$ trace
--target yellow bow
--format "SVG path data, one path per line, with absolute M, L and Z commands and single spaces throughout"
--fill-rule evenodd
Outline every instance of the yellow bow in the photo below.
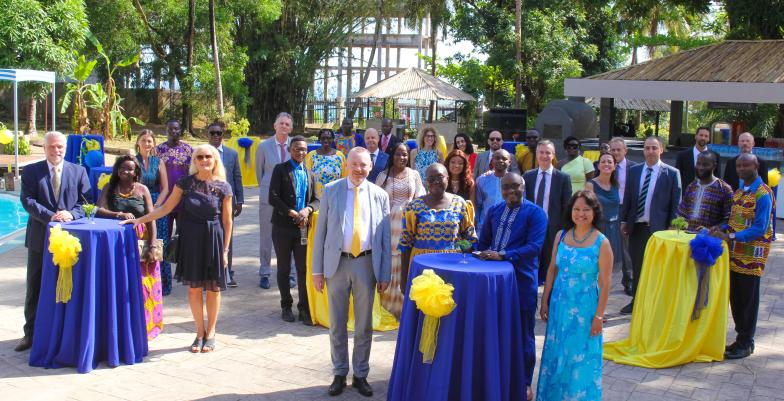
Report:
M 432 363 L 437 345 L 437 337 L 440 318 L 449 314 L 456 306 L 452 295 L 454 290 L 452 285 L 448 284 L 431 269 L 425 269 L 421 274 L 413 279 L 409 296 L 411 300 L 415 302 L 418 309 L 425 315 L 419 347 L 423 355 L 423 363 Z
M 50 233 L 48 250 L 52 253 L 54 264 L 60 268 L 56 289 L 56 302 L 67 303 L 71 298 L 73 284 L 72 271 L 74 266 L 78 260 L 78 256 L 82 249 L 79 239 L 66 231 L 62 230 L 61 225 L 59 223 L 50 229 Z
M 6 129 L 4 130 L 0 130 L 0 145 L 5 145 L 11 143 L 13 140 L 13 136 L 12 136 L 10 131 Z
M 768 186 L 772 188 L 778 186 L 781 177 L 781 173 L 778 168 L 773 168 L 768 171 Z

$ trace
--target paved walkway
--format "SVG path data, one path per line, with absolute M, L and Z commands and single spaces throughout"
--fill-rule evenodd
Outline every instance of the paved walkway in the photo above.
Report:
M 5 400 L 218 400 L 327 400 L 326 388 L 332 379 L 327 329 L 283 322 L 279 315 L 279 296 L 276 289 L 262 290 L 257 287 L 257 190 L 249 188 L 249 200 L 236 224 L 235 263 L 240 288 L 224 293 L 224 301 L 218 327 L 217 348 L 213 354 L 192 354 L 186 350 L 195 336 L 184 288 L 178 285 L 165 300 L 165 328 L 162 335 L 150 343 L 150 356 L 141 364 L 109 368 L 104 364 L 90 374 L 78 374 L 72 368 L 49 370 L 27 366 L 29 352 L 17 353 L 12 350 L 22 333 L 26 251 L 22 246 L 0 255 L 0 393 Z M 744 360 L 715 363 L 698 363 L 668 369 L 654 370 L 604 363 L 604 400 L 784 400 L 784 248 L 784 240 L 779 240 L 775 247 L 764 278 L 755 355 Z M 395 348 L 396 332 L 374 334 L 369 380 L 375 391 L 374 400 L 384 400 Z M 617 287 L 611 294 L 608 309 L 609 322 L 605 334 L 605 341 L 622 339 L 627 333 L 629 318 L 615 313 L 629 300 Z M 349 400 L 367 399 L 349 388 L 340 399 Z M 543 341 L 544 325 L 539 324 L 536 331 L 540 354 Z M 731 321 L 728 336 L 734 338 Z

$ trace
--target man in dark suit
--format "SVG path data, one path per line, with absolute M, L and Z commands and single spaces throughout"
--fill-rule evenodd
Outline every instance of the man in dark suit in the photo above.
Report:
M 738 156 L 736 156 L 727 161 L 724 172 L 724 181 L 730 185 L 734 191 L 738 190 L 740 181 L 737 173 L 736 164 Z M 751 153 L 755 144 L 753 135 L 748 132 L 743 132 L 738 138 L 738 145 L 740 149 L 740 154 Z M 768 180 L 768 167 L 764 160 L 758 157 L 758 175 L 767 186 Z
M 67 222 L 83 217 L 81 205 L 91 200 L 90 183 L 85 169 L 78 165 L 65 161 L 66 139 L 64 135 L 58 132 L 50 132 L 45 135 L 44 148 L 47 159 L 28 166 L 23 170 L 22 177 L 21 203 L 29 215 L 25 239 L 25 245 L 28 249 L 26 292 L 24 312 L 25 317 L 24 336 L 16 347 L 15 351 L 23 351 L 31 347 L 38 301 L 40 292 L 45 235 L 49 222 Z
M 399 137 L 392 133 L 393 124 L 391 119 L 386 118 L 382 120 L 381 132 L 381 136 L 379 146 L 383 153 L 387 153 L 390 157 L 392 156 L 391 152 L 396 148 L 397 144 L 401 141 Z
M 291 268 L 291 256 L 293 252 L 298 280 L 298 316 L 300 321 L 309 326 L 313 324 L 309 311 L 306 285 L 305 285 L 307 241 L 307 226 L 309 217 L 319 207 L 319 201 L 315 194 L 315 181 L 313 175 L 307 172 L 304 165 L 304 160 L 307 154 L 307 143 L 303 136 L 294 136 L 289 145 L 291 159 L 275 166 L 270 182 L 269 203 L 273 208 L 272 219 L 272 239 L 277 257 L 277 273 L 278 287 L 281 295 L 282 319 L 288 322 L 294 322 L 295 318 L 292 312 L 293 301 L 288 280 Z
M 224 167 L 226 171 L 226 178 L 233 192 L 233 217 L 238 217 L 242 210 L 242 206 L 244 202 L 244 197 L 242 179 L 238 158 L 238 154 L 235 150 L 222 145 L 225 129 L 224 123 L 220 121 L 216 121 L 208 126 L 209 139 L 209 143 L 218 150 Z M 233 234 L 231 243 L 230 241 L 228 258 L 229 280 L 227 286 L 233 288 L 239 286 L 234 279 L 234 272 L 232 268 L 233 252 Z
M 660 158 L 664 148 L 663 143 L 659 137 L 651 136 L 645 139 L 644 148 L 645 163 L 639 164 L 630 169 L 625 189 L 624 198 L 620 214 L 622 235 L 629 235 L 629 245 L 633 268 L 633 286 L 632 291 L 636 292 L 640 277 L 644 256 L 644 252 L 649 238 L 654 232 L 668 229 L 672 220 L 677 217 L 677 209 L 680 203 L 681 191 L 681 183 L 679 171 L 662 162 Z M 633 311 L 634 297 L 630 303 L 621 309 L 621 313 L 627 314 Z
M 699 154 L 708 149 L 708 144 L 710 141 L 710 129 L 707 127 L 698 127 L 695 133 L 695 146 L 689 148 L 678 153 L 675 166 L 681 175 L 681 188 L 686 188 L 695 178 L 695 168 Z M 717 177 L 719 174 L 719 169 L 720 163 L 717 163 L 713 173 Z
M 379 136 L 377 130 L 373 128 L 368 128 L 364 134 L 364 137 L 366 148 L 369 152 L 371 157 L 372 169 L 367 178 L 369 182 L 374 183 L 379 173 L 387 168 L 390 156 L 379 148 Z
M 538 168 L 527 171 L 524 175 L 526 199 L 534 203 L 543 209 L 548 218 L 548 228 L 541 254 L 539 258 L 539 269 L 538 274 L 539 286 L 545 282 L 550 261 L 554 239 L 557 232 L 563 228 L 563 216 L 572 194 L 571 179 L 568 175 L 554 168 L 553 163 L 555 156 L 555 145 L 549 140 L 542 140 L 537 144 L 536 153 Z
M 623 204 L 625 190 L 630 168 L 637 164 L 626 158 L 628 151 L 625 141 L 623 137 L 614 137 L 609 141 L 610 151 L 616 162 L 616 176 L 619 186 L 619 191 L 620 203 Z M 620 264 L 622 273 L 622 284 L 625 293 L 629 296 L 633 295 L 632 287 L 633 267 L 629 250 L 629 236 L 621 234 L 621 238 L 623 255 L 616 255 L 616 261 Z

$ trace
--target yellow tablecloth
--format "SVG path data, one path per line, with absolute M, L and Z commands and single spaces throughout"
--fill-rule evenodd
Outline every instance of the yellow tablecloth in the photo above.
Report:
M 308 251 L 306 263 L 307 268 L 306 279 L 309 309 L 314 323 L 329 328 L 329 312 L 327 290 L 326 284 L 321 294 L 314 289 L 312 278 L 312 254 Z M 399 323 L 395 317 L 382 307 L 379 296 L 378 291 L 375 292 L 373 311 L 373 329 L 377 331 L 382 331 L 397 330 Z M 310 220 L 310 225 L 308 233 L 308 245 L 313 244 L 316 223 L 318 219 L 318 212 L 315 212 Z M 348 329 L 354 331 L 353 297 L 350 297 Z
M 234 137 L 224 141 L 224 145 L 238 152 L 238 158 L 240 166 L 240 170 L 242 175 L 242 182 L 244 187 L 254 186 L 258 186 L 258 183 L 256 175 L 256 163 L 255 159 L 256 151 L 262 139 L 258 137 L 247 137 L 253 140 L 253 145 L 248 149 L 249 156 L 247 164 L 246 161 L 246 150 L 238 145 L 238 138 Z
M 697 289 L 697 271 L 690 254 L 689 241 L 694 238 L 693 234 L 679 233 L 673 230 L 654 233 L 647 244 L 640 282 L 637 291 L 628 339 L 604 344 L 604 358 L 618 363 L 649 368 L 665 368 L 692 362 L 706 362 L 723 360 L 727 327 L 729 288 L 729 252 L 725 243 L 724 252 L 715 265 L 710 268 L 710 284 L 708 305 L 702 310 L 699 319 L 692 321 L 691 317 Z

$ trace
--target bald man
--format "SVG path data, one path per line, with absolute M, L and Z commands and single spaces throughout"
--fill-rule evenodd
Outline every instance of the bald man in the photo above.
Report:
M 473 202 L 475 206 L 476 227 L 482 227 L 482 223 L 485 216 L 490 207 L 503 201 L 501 190 L 501 180 L 509 170 L 512 163 L 512 159 L 510 153 L 503 149 L 498 149 L 493 154 L 492 160 L 493 170 L 477 178 L 475 186 L 475 192 Z M 480 231 L 479 236 L 484 235 Z
M 372 168 L 367 180 L 374 183 L 380 172 L 386 169 L 389 159 L 389 155 L 379 148 L 379 142 L 380 138 L 377 130 L 373 128 L 370 128 L 365 131 L 364 137 L 366 148 L 370 155 Z
M 725 182 L 726 182 L 732 187 L 733 191 L 737 190 L 740 186 L 738 173 L 736 169 L 736 163 L 738 156 L 729 159 L 726 164 L 723 177 Z M 741 154 L 751 154 L 755 144 L 755 140 L 752 134 L 748 132 L 743 132 L 738 138 L 738 144 Z M 762 179 L 763 183 L 767 184 L 767 178 L 768 167 L 764 160 L 758 158 L 758 176 Z

